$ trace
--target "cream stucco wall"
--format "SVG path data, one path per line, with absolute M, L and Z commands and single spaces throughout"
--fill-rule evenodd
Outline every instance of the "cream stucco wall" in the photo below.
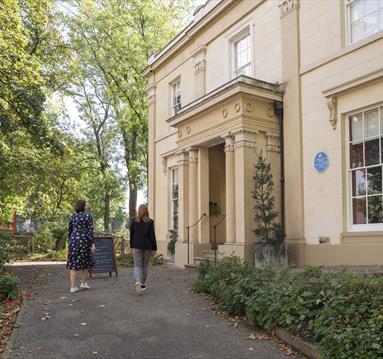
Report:
M 181 45 L 175 45 L 171 55 L 163 54 L 159 57 L 160 65 L 154 63 L 151 75 L 156 88 L 155 114 L 150 114 L 154 136 L 150 145 L 154 153 L 154 159 L 151 189 L 154 195 L 156 229 L 165 249 L 169 219 L 169 175 L 166 169 L 177 165 L 176 148 L 187 149 L 196 144 L 208 147 L 216 145 L 216 140 L 245 126 L 256 133 L 256 149 L 273 149 L 266 152 L 272 166 L 275 179 L 279 179 L 279 154 L 270 143 L 270 134 L 278 136 L 278 120 L 264 115 L 272 112 L 272 102 L 263 102 L 239 93 L 233 97 L 228 97 L 205 111 L 203 102 L 197 112 L 177 126 L 178 134 L 169 125 L 171 94 L 169 85 L 176 77 L 181 77 L 182 107 L 227 83 L 231 78 L 231 38 L 248 25 L 251 34 L 252 54 L 252 77 L 272 83 L 283 82 L 285 87 L 284 98 L 285 181 L 286 227 L 291 259 L 298 264 L 371 264 L 383 262 L 383 233 L 367 231 L 356 235 L 349 229 L 346 166 L 347 154 L 345 134 L 346 118 L 348 113 L 383 101 L 383 30 L 351 45 L 347 44 L 347 29 L 344 0 L 304 0 L 298 1 L 222 0 L 217 7 L 227 7 L 196 31 L 189 29 Z M 243 187 L 236 186 L 236 198 L 243 202 L 236 210 L 246 225 L 246 230 L 236 228 L 237 243 L 243 242 L 243 247 L 235 252 L 248 257 L 253 223 L 250 214 L 255 204 L 240 191 L 251 186 L 250 176 L 254 160 L 254 148 L 235 151 L 236 169 L 244 170 L 236 178 Z M 323 173 L 318 173 L 313 166 L 314 155 L 321 151 L 327 152 L 330 160 L 329 168 Z M 337 104 L 336 117 L 338 122 L 334 130 L 329 121 L 330 114 L 327 101 L 333 97 Z M 198 184 L 204 183 L 200 168 L 206 168 L 206 150 L 203 164 L 198 167 Z M 319 237 L 329 237 L 330 244 L 319 245 Z M 248 102 L 252 105 L 252 113 L 241 112 Z M 224 253 L 230 254 L 235 244 L 221 248 Z M 206 207 L 206 198 L 198 203 L 198 212 Z M 195 66 L 198 60 L 203 64 L 197 74 Z M 233 110 L 238 103 L 242 109 L 237 115 Z M 211 192 L 212 198 L 219 197 L 214 188 Z M 222 116 L 223 108 L 228 111 L 227 117 Z M 276 186 L 277 204 L 280 189 Z M 211 177 L 208 188 L 213 188 Z M 358 253 L 365 249 L 363 256 Z M 198 247 L 191 250 L 198 252 Z

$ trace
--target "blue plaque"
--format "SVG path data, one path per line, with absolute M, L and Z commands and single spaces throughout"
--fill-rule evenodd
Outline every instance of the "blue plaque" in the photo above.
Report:
M 325 172 L 328 167 L 329 163 L 329 159 L 327 154 L 323 152 L 320 152 L 316 154 L 314 158 L 314 166 L 316 170 L 320 173 Z

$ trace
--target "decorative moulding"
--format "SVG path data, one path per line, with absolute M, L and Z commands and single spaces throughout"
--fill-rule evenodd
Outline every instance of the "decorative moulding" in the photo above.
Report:
M 334 97 L 330 97 L 327 101 L 327 105 L 329 110 L 329 121 L 332 126 L 332 127 L 335 131 L 337 123 L 337 98 L 333 96 Z
M 177 165 L 180 166 L 187 165 L 188 163 L 188 152 L 186 150 L 182 149 L 180 151 L 176 152 L 177 158 Z
M 284 0 L 279 4 L 280 12 L 280 16 L 281 18 L 285 16 L 289 13 L 298 8 L 299 4 L 298 0 Z
M 161 161 L 163 172 L 166 173 L 167 171 L 167 157 L 162 157 Z
M 198 163 L 198 148 L 194 148 L 192 147 L 188 149 L 189 155 L 189 163 Z
M 224 151 L 226 152 L 230 152 L 234 151 L 234 145 L 235 137 L 230 133 L 222 137 L 225 141 Z
M 233 134 L 235 137 L 235 141 L 234 145 L 235 149 L 245 147 L 256 148 L 256 136 L 258 133 L 258 131 L 243 129 L 239 129 L 241 130 L 234 131 Z
M 266 149 L 267 151 L 276 152 L 280 153 L 280 145 L 279 136 L 275 134 L 266 133 L 266 141 L 267 139 L 266 145 Z
M 224 118 L 226 118 L 228 115 L 228 111 L 225 107 L 225 109 L 223 109 L 222 113 Z
M 239 103 L 236 103 L 234 107 L 236 113 L 237 112 L 238 113 L 240 111 L 241 107 Z

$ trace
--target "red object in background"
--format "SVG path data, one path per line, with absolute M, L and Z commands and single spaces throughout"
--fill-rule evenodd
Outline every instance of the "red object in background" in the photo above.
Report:
M 14 211 L 13 222 L 13 234 L 16 235 L 17 233 L 16 217 L 16 211 Z

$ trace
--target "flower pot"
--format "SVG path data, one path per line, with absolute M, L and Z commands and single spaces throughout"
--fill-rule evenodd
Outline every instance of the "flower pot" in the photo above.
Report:
M 277 245 L 272 245 L 261 242 L 255 242 L 255 266 L 260 267 L 268 265 L 275 266 L 287 266 L 288 262 L 287 255 L 287 243 L 283 242 Z

